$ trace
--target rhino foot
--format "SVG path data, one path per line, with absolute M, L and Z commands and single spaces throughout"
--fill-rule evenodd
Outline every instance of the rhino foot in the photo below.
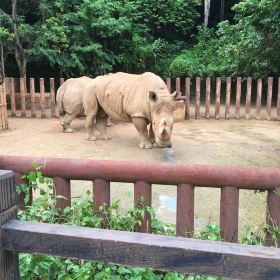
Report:
M 76 131 L 70 127 L 68 127 L 64 129 L 64 132 L 67 133 L 72 133 Z
M 98 139 L 94 136 L 90 136 L 92 137 L 86 137 L 86 140 L 89 141 L 95 141 Z
M 104 136 L 97 137 L 99 138 L 97 139 L 104 140 L 111 140 L 112 138 L 112 136 L 108 135 Z
M 147 143 L 140 143 L 139 146 L 141 149 L 149 149 L 153 148 L 153 144 L 149 142 Z

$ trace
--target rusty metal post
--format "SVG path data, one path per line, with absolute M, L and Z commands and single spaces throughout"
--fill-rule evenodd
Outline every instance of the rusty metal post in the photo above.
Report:
M 152 202 L 151 184 L 142 181 L 138 181 L 134 183 L 134 206 L 141 209 L 146 206 L 151 206 Z M 137 229 L 137 231 L 147 233 L 151 233 L 151 218 L 149 213 L 145 212 L 144 219 L 141 219 L 141 224 Z
M 99 179 L 94 179 L 93 182 L 93 200 L 94 204 L 93 207 L 94 207 L 93 211 L 98 214 L 102 214 L 100 211 L 100 207 L 105 206 L 105 207 L 109 207 L 110 205 L 110 182 L 105 181 L 107 180 Z
M 166 85 L 168 89 L 169 92 L 171 92 L 171 79 L 170 78 L 166 78 Z
M 238 223 L 239 201 L 239 189 L 226 186 L 228 187 L 225 187 L 221 188 L 221 195 L 220 216 L 221 237 L 227 242 L 232 242 L 236 243 L 238 239 Z
M 185 94 L 186 98 L 185 105 L 185 120 L 191 119 L 190 118 L 190 78 L 186 78 L 185 81 Z
M 70 180 L 60 177 L 54 177 L 53 180 L 55 188 L 56 194 L 57 195 L 64 197 L 65 198 L 58 198 L 57 200 L 56 207 L 59 209 L 63 212 L 66 207 L 71 207 L 71 193 Z
M 179 94 L 181 91 L 181 89 L 180 78 L 177 77 L 176 80 L 176 90 Z
M 179 236 L 184 236 L 191 237 L 193 236 L 194 228 L 194 188 L 192 185 L 186 184 L 179 184 L 177 187 L 177 201 L 176 222 L 176 235 Z

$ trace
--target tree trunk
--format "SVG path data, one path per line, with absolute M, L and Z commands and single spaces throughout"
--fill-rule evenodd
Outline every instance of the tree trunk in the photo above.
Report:
M 22 46 L 20 41 L 19 34 L 17 16 L 17 0 L 12 0 L 12 13 L 13 27 L 14 33 L 15 39 L 14 37 L 15 49 L 15 56 L 18 66 L 20 74 L 20 77 L 24 78 L 26 75 L 26 66 L 27 62 L 25 50 Z
M 224 13 L 225 1 L 223 0 L 221 0 L 220 15 L 220 21 L 223 21 L 224 19 Z
M 205 0 L 204 3 L 205 4 L 204 9 L 205 17 L 204 22 L 204 26 L 206 29 L 208 25 L 208 21 L 210 12 L 210 4 L 211 0 Z
M 5 73 L 4 66 L 4 56 L 3 47 L 2 40 L 0 40 L 0 62 L 1 60 L 0 69 L 0 84 L 1 86 L 4 82 Z

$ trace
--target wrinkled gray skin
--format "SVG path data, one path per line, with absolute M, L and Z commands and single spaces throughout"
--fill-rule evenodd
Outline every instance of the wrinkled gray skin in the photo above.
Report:
M 173 112 L 175 104 L 174 99 L 177 93 L 176 92 L 171 95 L 162 79 L 154 74 L 148 72 L 141 75 L 136 75 L 119 72 L 120 73 L 97 77 L 88 85 L 83 96 L 83 104 L 86 116 L 86 127 L 87 135 L 86 139 L 90 141 L 96 140 L 93 130 L 93 126 L 96 120 L 96 127 L 101 135 L 101 139 L 111 139 L 106 130 L 106 119 L 109 115 L 111 119 L 124 122 L 133 122 L 139 134 L 140 141 L 139 148 L 167 147 L 171 147 L 171 134 L 173 126 Z M 147 127 L 150 124 L 149 134 Z
M 65 133 L 70 133 L 74 132 L 70 125 L 74 118 L 81 116 L 84 116 L 83 107 L 83 96 L 86 86 L 94 79 L 84 76 L 79 78 L 71 78 L 66 81 L 58 89 L 56 99 L 58 106 L 59 104 L 60 118 L 60 122 L 62 126 Z M 111 126 L 112 124 L 110 120 L 108 120 L 107 126 Z

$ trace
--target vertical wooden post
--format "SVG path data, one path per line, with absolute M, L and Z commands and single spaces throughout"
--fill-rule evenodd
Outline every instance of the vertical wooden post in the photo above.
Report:
M 221 235 L 224 241 L 229 242 L 234 242 L 236 243 L 238 239 L 238 221 L 239 199 L 239 191 L 237 188 L 229 187 L 225 187 L 221 188 L 221 196 L 220 215 L 220 219 Z
M 34 78 L 30 78 L 30 90 L 31 106 L 31 115 L 32 117 L 36 117 L 36 113 L 35 100 L 35 87 Z
M 64 78 L 60 78 L 60 87 L 64 82 Z
M 210 111 L 211 95 L 210 97 L 211 93 L 211 79 L 212 78 L 208 77 L 206 79 L 206 91 L 205 108 L 205 118 L 208 119 L 210 118 Z
M 16 116 L 16 106 L 15 93 L 15 89 L 14 78 L 10 78 L 11 94 L 11 115 L 12 117 Z
M 186 98 L 185 105 L 185 120 L 191 119 L 190 118 L 190 78 L 186 78 L 185 81 L 185 94 Z
M 273 77 L 268 77 L 268 81 L 267 94 L 267 120 L 271 120 L 271 107 L 272 97 L 273 81 Z
M 45 93 L 44 78 L 40 78 L 40 99 L 41 103 L 40 101 L 41 105 L 41 118 L 45 118 L 46 116 L 45 100 Z
M 200 77 L 197 77 L 196 80 L 196 88 L 195 105 L 195 119 L 200 119 L 200 91 L 201 81 Z
M 51 100 L 51 116 L 54 117 L 56 116 L 55 107 L 55 89 L 54 78 L 50 78 L 50 92 L 51 98 L 50 96 Z
M 278 77 L 278 88 L 277 103 L 277 120 L 280 121 L 280 77 Z
M 256 119 L 259 120 L 260 120 L 261 116 L 260 115 L 261 111 L 261 107 L 262 91 L 262 79 L 258 79 L 257 84 L 257 92 L 256 109 Z
M 17 215 L 16 198 L 16 194 L 15 179 L 12 171 L 4 171 L 0 170 L 0 279 L 15 280 L 20 280 L 19 270 L 19 266 L 18 253 L 5 251 L 2 248 L 2 244 L 1 225 L 5 224 L 9 219 L 15 219 Z
M 225 113 L 225 119 L 230 119 L 230 107 L 231 91 L 231 77 L 227 77 L 226 84 L 226 96 Z
M 181 184 L 177 186 L 177 201 L 176 222 L 176 235 L 179 236 L 184 236 L 191 237 L 193 236 L 194 228 L 194 188 L 192 185 L 186 184 Z
M 274 227 L 275 229 L 279 231 L 280 225 L 280 214 L 279 216 L 280 210 L 280 195 L 275 193 L 275 191 L 270 190 L 269 192 L 268 190 L 267 201 L 267 223 L 270 227 Z M 273 240 L 271 235 L 269 232 L 266 237 L 266 245 L 269 246 L 273 246 L 277 245 L 277 247 L 280 247 L 280 238 L 279 236 L 278 240 Z
M 110 182 L 108 182 L 102 179 L 96 179 L 94 180 L 93 181 L 93 198 L 94 206 L 93 204 L 94 209 L 93 209 L 96 214 L 102 215 L 101 210 L 100 212 L 100 207 L 105 206 L 105 207 L 109 207 L 110 205 Z
M 245 117 L 248 121 L 250 119 L 250 115 L 251 103 L 251 95 L 252 83 L 252 79 L 253 78 L 249 77 L 247 79 L 246 99 L 246 108 Z
M 171 79 L 170 78 L 166 78 L 166 85 L 169 91 L 170 93 L 171 91 Z
M 6 95 L 5 84 L 4 82 L 1 86 L 0 84 L 0 131 L 3 130 L 7 130 L 8 128 L 8 119 L 7 110 Z
M 236 92 L 236 98 L 235 115 L 236 119 L 239 119 L 240 117 L 240 107 L 241 91 L 241 77 L 237 77 Z
M 134 183 L 134 204 L 135 208 L 139 208 L 141 209 L 146 206 L 151 206 L 152 202 L 152 197 L 151 184 L 142 181 L 138 181 Z M 151 218 L 149 213 L 145 212 L 144 219 L 141 219 L 141 224 L 136 230 L 140 232 L 149 233 L 151 233 Z
M 54 177 L 53 179 L 55 187 L 56 193 L 56 195 L 62 196 L 65 198 L 58 198 L 56 205 L 56 207 L 62 211 L 63 212 L 66 207 L 71 207 L 71 193 L 70 180 L 62 178 L 63 177 Z
M 216 119 L 220 119 L 220 102 L 221 86 L 221 78 L 219 77 L 217 77 L 216 82 L 216 94 L 215 111 L 215 117 Z
M 26 117 L 26 93 L 25 80 L 24 78 L 20 78 L 20 89 L 21 105 L 21 115 L 22 117 Z
M 176 78 L 176 89 L 177 93 L 181 93 L 181 89 L 180 78 Z

